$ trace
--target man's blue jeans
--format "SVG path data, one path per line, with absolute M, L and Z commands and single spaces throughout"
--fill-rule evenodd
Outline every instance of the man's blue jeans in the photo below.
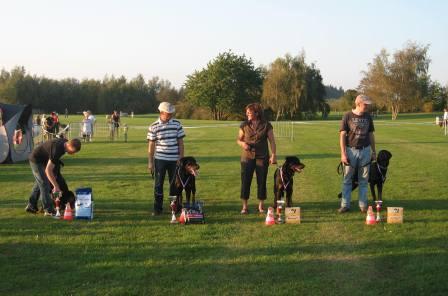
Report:
M 161 213 L 163 209 L 163 186 L 166 172 L 168 172 L 170 191 L 170 195 L 176 195 L 176 191 L 174 182 L 175 182 L 176 161 L 169 161 L 165 160 L 155 159 L 154 162 L 155 175 L 154 198 L 154 211 L 157 213 Z
M 352 177 L 357 169 L 358 175 L 358 180 L 359 188 L 358 186 L 359 194 L 359 208 L 366 208 L 368 204 L 367 194 L 368 188 L 369 171 L 371 158 L 371 148 L 372 147 L 368 146 L 361 149 L 358 149 L 350 147 L 346 147 L 347 158 L 349 162 L 349 165 L 344 165 L 344 177 L 343 181 L 342 192 L 341 207 L 350 208 L 351 197 L 352 187 Z
M 29 200 L 30 203 L 37 208 L 37 203 L 40 196 L 44 210 L 53 211 L 54 209 L 53 201 L 50 195 L 50 191 L 51 189 L 49 181 L 45 173 L 45 165 L 40 164 L 29 161 L 30 165 L 35 181 Z

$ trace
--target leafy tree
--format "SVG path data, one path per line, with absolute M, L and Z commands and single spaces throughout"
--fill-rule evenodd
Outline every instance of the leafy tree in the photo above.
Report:
M 303 54 L 293 57 L 288 54 L 283 58 L 278 58 L 271 64 L 267 70 L 263 86 L 263 92 L 262 99 L 266 106 L 274 111 L 276 120 L 286 117 L 294 118 L 302 112 L 310 113 L 314 114 L 318 110 L 322 111 L 325 115 L 329 113 L 329 106 L 324 102 L 325 88 L 322 82 L 322 77 L 319 71 L 314 64 L 308 65 L 305 62 L 305 55 Z
M 210 111 L 213 119 L 218 120 L 227 119 L 232 113 L 240 113 L 244 106 L 252 102 L 256 102 L 260 100 L 262 82 L 261 69 L 255 68 L 252 61 L 244 56 L 239 56 L 229 51 L 220 54 L 213 60 L 207 64 L 207 67 L 188 76 L 185 86 L 185 92 L 186 98 L 191 104 L 208 108 Z
M 430 61 L 427 55 L 429 46 L 422 46 L 409 41 L 405 48 L 394 53 L 393 60 L 389 61 L 389 54 L 383 49 L 374 59 L 372 63 L 369 63 L 367 71 L 363 72 L 364 76 L 360 83 L 360 90 L 371 97 L 377 105 L 388 107 L 392 113 L 392 119 L 396 119 L 400 110 L 414 110 L 419 107 L 426 94 L 429 83 L 428 69 Z
M 427 102 L 431 102 L 434 111 L 441 111 L 447 106 L 448 100 L 448 92 L 447 87 L 443 87 L 439 82 L 435 81 L 436 82 L 431 82 L 428 88 L 428 90 L 426 100 Z
M 0 101 L 7 103 L 18 103 L 17 90 L 18 86 L 24 78 L 26 73 L 24 67 L 15 67 L 9 72 L 2 69 L 0 76 Z

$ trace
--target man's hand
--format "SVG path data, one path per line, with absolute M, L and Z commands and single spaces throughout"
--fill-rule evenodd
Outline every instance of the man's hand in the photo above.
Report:
M 52 191 L 53 193 L 60 192 L 61 192 L 61 190 L 57 184 L 56 187 L 55 185 Z
M 345 165 L 349 165 L 349 162 L 347 158 L 346 154 L 342 154 L 341 157 L 341 162 Z
M 371 161 L 376 161 L 377 159 L 376 153 L 377 152 L 373 151 L 372 150 Z
M 153 161 L 154 160 L 150 159 L 148 161 L 148 170 L 152 177 L 154 178 L 154 168 Z

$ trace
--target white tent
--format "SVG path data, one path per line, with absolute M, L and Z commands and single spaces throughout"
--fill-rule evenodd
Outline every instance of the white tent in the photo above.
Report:
M 26 160 L 33 149 L 32 120 L 32 109 L 31 105 L 13 105 L 0 103 L 0 164 L 5 163 L 13 163 Z

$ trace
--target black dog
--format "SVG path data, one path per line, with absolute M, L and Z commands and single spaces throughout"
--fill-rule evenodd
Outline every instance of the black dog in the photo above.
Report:
M 55 165 L 54 172 L 54 173 L 56 177 L 56 181 L 59 186 L 61 190 L 60 203 L 60 210 L 64 210 L 66 206 L 67 203 L 70 203 L 70 206 L 73 210 L 75 206 L 75 196 L 73 192 L 69 190 L 68 186 L 64 178 L 61 173 L 61 169 L 64 165 L 63 161 L 58 160 L 60 161 Z M 50 184 L 52 189 L 53 186 Z
M 380 150 L 377 156 L 377 161 L 370 164 L 369 183 L 371 192 L 374 202 L 377 198 L 375 191 L 375 186 L 377 186 L 378 195 L 378 200 L 382 201 L 382 192 L 383 186 L 385 182 L 389 161 L 392 157 L 392 155 L 389 151 L 385 150 Z M 357 188 L 359 184 L 358 181 L 358 172 L 359 171 L 355 170 L 352 180 L 352 191 Z M 342 193 L 338 193 L 338 198 L 342 198 Z
M 286 191 L 286 203 L 287 207 L 292 207 L 293 180 L 294 172 L 300 172 L 304 169 L 305 165 L 301 163 L 299 158 L 294 156 L 287 156 L 284 163 L 281 167 L 277 168 L 274 174 L 274 207 L 277 208 L 277 201 L 279 201 Z
M 66 206 L 67 203 L 70 203 L 71 208 L 74 209 L 75 205 L 75 196 L 73 192 L 69 190 L 68 186 L 64 178 L 61 173 L 61 169 L 64 165 L 64 163 L 63 162 L 59 160 L 59 162 L 55 163 L 54 170 L 53 168 L 53 173 L 56 179 L 57 185 L 58 183 L 60 190 L 61 188 L 61 196 L 59 197 L 60 201 L 60 210 L 64 210 Z M 50 192 L 49 192 L 54 202 L 55 198 L 52 193 L 53 186 L 50 182 Z M 37 204 L 33 206 L 35 207 L 36 211 L 38 208 Z
M 176 193 L 177 199 L 176 198 L 177 208 L 177 212 L 180 212 L 182 207 L 182 200 L 183 198 L 182 193 L 185 189 L 186 197 L 186 202 L 187 206 L 190 206 L 190 199 L 194 205 L 195 201 L 195 194 L 196 192 L 195 179 L 198 174 L 198 171 L 200 167 L 194 157 L 182 157 L 178 162 L 176 167 L 174 184 L 176 189 Z

